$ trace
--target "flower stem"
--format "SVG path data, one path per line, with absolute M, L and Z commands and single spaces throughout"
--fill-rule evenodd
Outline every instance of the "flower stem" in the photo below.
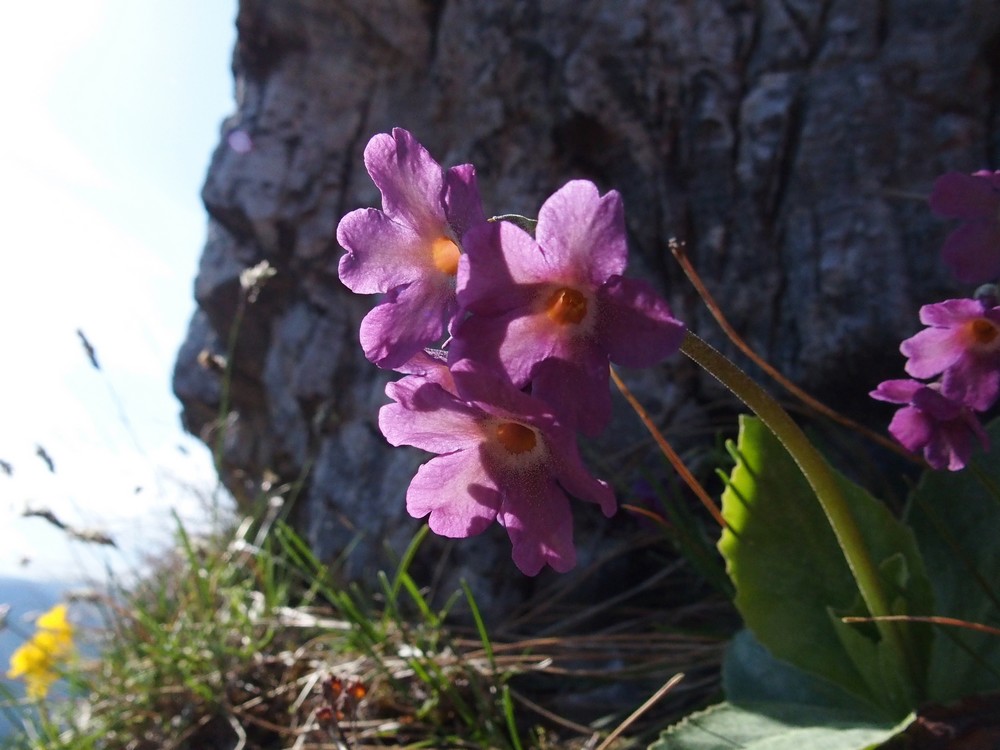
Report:
M 866 546 L 859 526 L 843 496 L 838 481 L 825 460 L 778 402 L 736 365 L 693 333 L 688 332 L 681 348 L 682 352 L 714 376 L 755 413 L 789 452 L 813 490 L 830 524 L 863 599 L 883 640 L 894 651 L 900 665 L 908 668 L 913 687 L 920 691 L 914 651 L 909 646 L 906 630 L 897 621 L 884 619 L 893 615 L 877 567 Z
M 683 243 L 671 239 L 669 247 L 672 253 L 714 318 L 731 342 L 756 364 L 764 372 L 813 411 L 849 428 L 907 460 L 926 467 L 925 461 L 910 452 L 897 443 L 843 415 L 819 401 L 787 378 L 779 371 L 756 352 L 736 331 L 725 316 L 720 307 L 697 272 L 686 254 Z
M 618 389 L 636 413 L 662 452 L 680 476 L 712 516 L 721 528 L 727 528 L 727 524 L 721 512 L 703 487 L 686 466 L 681 458 L 668 442 L 639 401 L 634 396 L 613 367 L 610 370 L 612 380 Z

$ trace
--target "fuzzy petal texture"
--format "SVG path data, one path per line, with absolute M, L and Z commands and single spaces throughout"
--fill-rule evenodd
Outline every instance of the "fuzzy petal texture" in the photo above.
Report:
M 367 357 L 381 368 L 401 367 L 426 346 L 440 345 L 454 323 L 458 308 L 455 292 L 455 276 L 461 251 L 461 234 L 467 229 L 485 221 L 472 165 L 461 165 L 445 172 L 420 143 L 407 131 L 397 128 L 390 134 L 376 134 L 365 149 L 365 165 L 382 195 L 382 210 L 362 209 L 347 214 L 337 226 L 337 240 L 347 251 L 338 266 L 341 281 L 354 292 L 366 294 L 383 293 L 388 297 L 364 319 L 361 328 L 361 342 Z
M 550 434 L 549 445 L 552 455 L 555 477 L 561 487 L 570 495 L 580 500 L 598 505 L 605 516 L 610 517 L 615 514 L 617 507 L 614 492 L 608 483 L 592 476 L 580 457 L 576 444 L 576 439 L 571 430 L 564 428 L 555 428 Z
M 527 348 L 527 354 L 505 362 L 503 351 L 508 338 L 507 330 L 513 321 L 518 320 L 516 311 L 503 316 L 491 317 L 472 316 L 461 321 L 454 327 L 454 336 L 449 347 L 449 360 L 452 364 L 467 359 L 474 360 L 486 368 L 514 382 L 526 378 L 533 363 L 531 341 L 522 342 Z M 522 381 L 518 387 L 524 386 Z
M 481 412 L 462 401 L 439 385 L 420 376 L 410 376 L 387 385 L 386 392 L 395 402 L 381 407 L 379 414 L 379 428 L 390 444 L 394 446 L 409 445 L 433 453 L 449 453 L 472 448 L 482 442 L 483 434 L 479 426 Z
M 981 412 L 990 408 L 1000 395 L 1000 307 L 987 307 L 982 301 L 974 299 L 958 299 L 921 307 L 920 315 L 922 322 L 932 325 L 901 343 L 900 350 L 908 359 L 905 368 L 907 373 L 917 378 L 929 378 L 942 373 L 942 394 Z
M 648 366 L 677 351 L 684 336 L 684 325 L 674 319 L 666 302 L 647 284 L 622 278 L 627 249 L 622 200 L 613 190 L 602 197 L 593 183 L 580 180 L 568 183 L 549 198 L 541 208 L 535 238 L 509 222 L 477 227 L 465 236 L 466 254 L 459 262 L 457 289 L 460 312 L 449 354 L 450 363 L 467 358 L 505 375 L 517 388 L 530 386 L 533 394 L 549 402 L 561 422 L 594 436 L 606 426 L 610 414 L 609 359 L 630 366 Z
M 983 305 L 979 300 L 968 298 L 946 300 L 939 303 L 924 305 L 920 308 L 919 317 L 921 323 L 928 326 L 949 327 L 962 323 L 973 317 L 983 313 Z
M 617 507 L 613 491 L 606 482 L 594 478 L 586 468 L 579 454 L 575 432 L 557 421 L 549 410 L 547 402 L 517 390 L 491 373 L 484 371 L 473 361 L 465 360 L 455 364 L 452 369 L 457 387 L 462 395 L 493 415 L 514 417 L 543 430 L 551 459 L 551 474 L 569 494 L 581 500 L 598 504 L 606 516 L 612 516 Z
M 532 370 L 530 379 L 532 395 L 546 402 L 562 422 L 592 438 L 600 435 L 610 422 L 612 414 L 612 406 L 607 358 L 601 356 L 599 350 L 592 346 L 589 357 L 579 356 L 572 361 L 552 357 L 536 364 Z
M 498 417 L 521 421 L 546 429 L 555 421 L 553 416 L 545 403 L 525 393 L 501 375 L 473 360 L 465 359 L 454 363 L 451 367 L 452 376 L 459 396 L 487 414 Z
M 989 358 L 974 356 L 967 356 L 959 359 L 944 374 L 942 381 L 942 393 L 947 396 L 980 412 L 986 411 L 992 407 L 1000 395 L 1000 357 Z
M 586 342 L 579 342 L 554 326 L 545 315 L 536 313 L 518 316 L 511 315 L 505 329 L 505 335 L 499 350 L 499 356 L 508 374 L 514 382 L 521 386 L 525 385 L 530 379 L 535 365 L 550 358 L 560 358 L 571 364 L 582 364 L 575 361 L 576 356 L 587 352 Z
M 916 392 L 926 385 L 915 380 L 905 379 L 895 379 L 881 382 L 875 390 L 870 393 L 871 397 L 878 400 L 899 404 L 909 404 Z
M 441 340 L 444 336 L 448 322 L 454 318 L 457 305 L 447 284 L 415 282 L 411 285 L 399 288 L 386 295 L 385 301 L 372 309 L 361 322 L 359 338 L 366 357 L 379 367 L 390 369 L 402 366 L 432 342 Z
M 931 424 L 931 436 L 923 450 L 925 458 L 931 466 L 937 469 L 946 468 L 951 471 L 958 471 L 966 466 L 971 456 L 975 439 L 986 449 L 988 445 L 988 438 L 977 419 L 969 410 L 942 395 L 934 389 L 929 387 L 917 391 L 913 399 L 913 407 L 921 411 L 924 416 Z
M 387 394 L 395 401 L 381 409 L 378 424 L 392 445 L 411 445 L 441 454 L 421 466 L 407 492 L 407 510 L 417 518 L 428 514 L 432 530 L 445 536 L 460 537 L 479 533 L 495 518 L 507 528 L 513 547 L 513 557 L 520 570 L 533 576 L 547 564 L 562 572 L 575 565 L 568 492 L 582 500 L 598 504 L 607 516 L 615 511 L 615 500 L 609 485 L 590 476 L 579 457 L 575 434 L 558 422 L 545 403 L 515 388 L 501 377 L 466 359 L 454 365 L 452 377 L 458 396 L 423 375 L 411 375 L 387 386 Z M 427 368 L 436 378 L 437 366 L 416 358 L 411 365 L 414 369 Z
M 406 224 L 421 234 L 431 233 L 448 224 L 443 202 L 445 183 L 443 170 L 424 147 L 406 129 L 394 128 L 391 134 L 377 134 L 369 141 L 364 154 L 364 161 L 370 176 L 382 194 L 383 210 L 393 220 Z
M 424 349 L 416 354 L 404 364 L 396 368 L 396 372 L 422 376 L 427 380 L 439 385 L 450 394 L 456 395 L 455 384 L 450 370 L 447 365 L 447 354 L 442 350 Z M 386 389 L 387 394 L 395 398 L 390 389 L 394 384 L 390 384 Z M 397 381 L 398 385 L 404 381 Z
M 426 251 L 427 241 L 411 228 L 393 221 L 383 212 L 373 209 L 359 209 L 346 215 L 337 226 L 337 242 L 348 252 L 340 259 L 338 271 L 341 281 L 352 291 L 359 294 L 371 294 L 383 292 L 409 283 L 433 272 L 432 264 Z
M 670 307 L 656 292 L 651 285 L 643 281 L 614 276 L 602 287 L 599 298 L 602 308 L 600 319 L 599 337 L 611 361 L 626 367 L 638 368 L 651 366 L 678 352 L 685 336 L 686 326 L 673 317 Z
M 930 378 L 936 376 L 955 364 L 965 353 L 965 348 L 957 331 L 951 328 L 928 328 L 903 341 L 900 346 L 900 352 L 909 358 L 905 366 L 907 374 L 919 378 Z
M 502 373 L 518 387 L 523 387 L 531 380 L 535 366 L 540 362 L 552 358 L 564 359 L 569 364 L 577 364 L 576 357 L 588 350 L 587 341 L 579 342 L 555 329 L 545 315 L 533 312 L 529 310 L 511 310 L 501 315 L 491 316 L 474 315 L 457 324 L 450 352 L 450 360 L 472 359 L 497 372 Z
M 893 437 L 908 450 L 915 453 L 919 452 L 932 441 L 934 430 L 932 421 L 918 408 L 911 406 L 907 406 L 898 410 L 893 417 L 888 428 Z
M 905 405 L 895 413 L 888 430 L 898 442 L 912 452 L 922 451 L 928 464 L 936 469 L 960 470 L 967 465 L 976 442 L 987 448 L 989 439 L 970 408 L 943 395 L 937 383 L 929 385 L 910 380 L 892 380 L 881 383 L 870 395 L 874 398 Z
M 516 566 L 525 574 L 531 576 L 537 575 L 546 564 L 559 572 L 566 572 L 576 565 L 576 555 L 573 543 L 573 528 L 569 500 L 559 487 L 550 481 L 529 481 L 514 485 L 506 495 L 498 519 L 505 528 L 512 543 L 512 557 Z
M 519 389 L 530 383 L 533 397 L 543 400 L 563 422 L 589 436 L 596 436 L 607 426 L 611 416 L 608 357 L 595 340 L 553 336 L 550 323 L 544 315 L 518 316 L 512 313 L 502 317 L 490 318 L 474 316 L 464 321 L 457 329 L 451 352 L 456 358 L 470 359 L 499 374 Z
M 548 281 L 548 268 L 539 265 L 541 250 L 529 234 L 512 223 L 503 221 L 478 225 L 466 233 L 463 240 L 465 253 L 458 263 L 457 292 L 461 306 L 481 315 L 496 315 L 527 304 L 533 299 L 532 291 Z
M 601 196 L 593 183 L 583 180 L 574 180 L 563 186 L 547 200 L 540 209 L 536 231 L 536 241 L 543 250 L 544 263 L 550 270 L 548 277 L 585 280 L 595 287 L 600 285 L 610 276 L 623 273 L 627 259 L 627 247 L 623 204 L 620 195 L 613 190 Z
M 428 524 L 433 532 L 446 537 L 462 538 L 479 534 L 495 520 L 502 501 L 502 496 L 492 479 L 485 471 L 477 450 L 475 448 L 433 458 L 419 468 L 408 489 L 406 499 L 408 513 L 417 519 L 429 514 Z

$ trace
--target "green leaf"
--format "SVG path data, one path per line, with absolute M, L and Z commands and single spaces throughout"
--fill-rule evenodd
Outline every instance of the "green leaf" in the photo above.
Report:
M 1000 464 L 1000 421 L 995 421 L 988 428 L 992 448 L 987 454 L 977 456 L 965 470 L 959 472 L 927 471 L 912 496 L 909 519 L 926 561 L 937 605 L 933 614 L 996 627 L 1000 626 Z M 930 699 L 943 702 L 979 692 L 995 690 L 1000 681 L 1000 636 L 952 627 L 935 627 L 929 682 Z
M 858 720 L 878 723 L 885 718 L 882 713 L 828 681 L 805 672 L 776 658 L 761 645 L 749 630 L 744 629 L 733 637 L 726 652 L 722 668 L 723 690 L 728 701 L 738 705 L 758 703 L 793 704 L 845 711 Z
M 728 703 L 723 703 L 689 716 L 662 734 L 659 740 L 651 745 L 649 750 L 769 750 L 862 750 L 875 747 L 888 739 L 902 727 L 898 724 L 876 723 L 859 720 L 848 711 L 813 706 L 761 703 L 738 706 Z
M 911 661 L 917 665 L 913 676 L 908 665 L 898 663 L 870 625 L 844 625 L 839 618 L 846 614 L 866 615 L 855 582 L 829 523 L 810 486 L 786 450 L 758 419 L 742 416 L 738 443 L 735 449 L 737 461 L 723 496 L 723 513 L 729 525 L 718 543 L 737 591 L 735 602 L 746 624 L 760 642 L 778 658 L 835 684 L 894 718 L 904 715 L 922 698 L 922 680 L 929 657 L 930 639 L 925 627 L 911 627 Z M 856 520 L 872 559 L 876 561 L 894 614 L 927 615 L 932 609 L 932 593 L 912 533 L 864 490 L 838 474 L 841 490 Z

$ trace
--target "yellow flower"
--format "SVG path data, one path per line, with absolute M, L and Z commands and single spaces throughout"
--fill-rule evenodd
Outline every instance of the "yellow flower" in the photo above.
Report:
M 10 656 L 10 667 L 6 677 L 13 679 L 23 676 L 27 685 L 27 691 L 29 698 L 36 700 L 44 698 L 52 684 L 59 676 L 57 666 L 71 655 L 73 648 L 73 628 L 66 618 L 67 606 L 61 603 L 39 617 L 36 623 L 36 632 L 32 639 L 23 644 Z

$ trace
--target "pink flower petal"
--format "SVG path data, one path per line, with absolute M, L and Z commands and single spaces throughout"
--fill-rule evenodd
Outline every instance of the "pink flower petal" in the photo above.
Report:
M 427 350 L 421 350 L 405 363 L 396 368 L 397 372 L 422 376 L 428 381 L 436 383 L 449 393 L 455 395 L 456 391 L 452 375 L 446 361 L 446 353 L 441 350 L 436 350 L 440 355 L 431 356 Z
M 967 219 L 986 217 L 996 220 L 1000 205 L 1000 185 L 994 185 L 993 180 L 985 175 L 972 175 L 955 172 L 951 172 L 938 177 L 934 183 L 929 201 L 932 212 L 945 217 Z
M 512 543 L 512 557 L 515 564 L 525 575 L 534 576 L 547 564 L 559 572 L 566 572 L 576 565 L 576 556 L 573 544 L 573 526 L 568 497 L 552 482 L 537 477 L 535 481 L 525 482 L 519 487 L 508 489 L 498 519 L 505 528 Z
M 966 356 L 956 361 L 945 373 L 942 379 L 942 394 L 963 404 L 977 411 L 985 411 L 991 408 L 1000 394 L 1000 363 L 996 356 L 988 357 Z
M 444 194 L 444 174 L 441 167 L 421 144 L 406 130 L 394 128 L 391 134 L 378 134 L 369 141 L 364 154 L 365 165 L 372 179 L 382 193 L 383 210 L 390 218 L 408 225 L 423 236 L 440 234 L 441 228 L 448 226 L 442 202 Z
M 442 340 L 447 328 L 454 316 L 457 306 L 453 299 L 451 289 L 445 284 L 420 281 L 389 293 L 385 302 L 374 307 L 363 319 L 360 328 L 360 340 L 366 356 L 372 362 L 382 368 L 390 369 L 403 365 L 430 343 Z
M 947 300 L 939 303 L 924 305 L 920 308 L 919 315 L 921 323 L 931 326 L 944 327 L 951 327 L 965 322 L 973 318 L 981 316 L 985 310 L 983 304 L 975 299 L 963 298 Z
M 474 316 L 466 319 L 457 325 L 450 352 L 452 362 L 468 358 L 476 361 L 497 372 L 505 373 L 512 382 L 519 387 L 526 385 L 537 362 L 545 358 L 567 353 L 562 339 L 553 339 L 551 323 L 542 315 L 518 315 L 519 310 L 496 317 Z
M 528 303 L 538 285 L 547 279 L 545 267 L 539 267 L 537 261 L 541 253 L 531 236 L 508 221 L 476 225 L 463 236 L 464 255 L 460 258 L 457 279 L 457 292 L 460 305 L 479 315 L 498 315 Z
M 915 381 L 894 380 L 882 383 L 871 395 L 877 399 L 908 404 L 896 412 L 888 428 L 898 442 L 912 452 L 922 451 L 927 462 L 935 469 L 959 470 L 967 464 L 971 455 L 974 437 L 986 448 L 988 444 L 988 438 L 973 412 L 966 406 L 943 395 L 935 384 L 926 385 Z
M 488 414 L 502 418 L 525 422 L 547 430 L 554 420 L 545 403 L 520 390 L 496 372 L 484 367 L 481 363 L 467 359 L 455 362 L 452 366 L 452 374 L 458 392 L 462 398 L 474 404 Z
M 532 395 L 548 403 L 560 422 L 591 437 L 597 437 L 611 421 L 612 409 L 609 381 L 609 368 L 607 359 L 591 346 L 591 355 L 598 354 L 597 363 L 593 362 L 593 357 L 575 357 L 571 360 L 552 358 L 546 359 L 534 366 L 531 375 L 531 389 Z
M 479 424 L 481 413 L 450 394 L 438 385 L 419 376 L 411 376 L 387 385 L 386 394 L 397 402 L 382 406 L 379 412 L 379 428 L 390 444 L 395 446 L 408 445 L 435 453 L 449 453 L 470 448 L 479 444 L 484 437 Z
M 505 337 L 500 349 L 500 356 L 513 380 L 523 386 L 531 376 L 531 371 L 535 364 L 549 358 L 572 360 L 583 350 L 568 331 L 555 324 L 543 313 L 512 318 L 507 324 Z
M 585 280 L 596 288 L 610 276 L 623 273 L 627 258 L 627 248 L 623 206 L 620 195 L 614 190 L 600 197 L 597 187 L 589 181 L 575 180 L 566 184 L 546 200 L 539 212 L 536 240 L 543 250 L 545 267 L 550 269 L 549 278 L 560 278 L 560 274 L 567 274 L 567 279 Z
M 932 436 L 924 450 L 925 459 L 934 468 L 939 470 L 945 468 L 951 471 L 959 471 L 967 465 L 971 457 L 974 446 L 973 441 L 974 434 L 965 423 L 949 423 L 940 426 L 937 434 Z
M 456 324 L 453 338 L 449 346 L 449 361 L 454 369 L 455 363 L 465 359 L 472 359 L 487 369 L 498 374 L 502 374 L 511 380 L 504 363 L 500 360 L 499 352 L 506 335 L 504 322 L 508 318 L 485 318 L 475 316 L 465 319 Z
M 956 278 L 960 281 L 971 284 L 994 282 L 1000 277 L 1000 223 L 995 216 L 993 219 L 975 219 L 968 221 L 957 228 L 948 235 L 942 248 L 942 260 Z
M 474 167 L 470 163 L 449 168 L 445 173 L 445 187 L 444 204 L 448 221 L 453 230 L 455 238 L 461 241 L 464 234 L 472 227 L 486 222 L 486 218 L 481 203 Z
M 476 226 L 464 236 L 465 255 L 459 260 L 457 296 L 463 317 L 455 328 L 448 361 L 470 358 L 506 375 L 518 388 L 531 383 L 533 392 L 551 401 L 560 417 L 592 434 L 607 422 L 608 356 L 634 366 L 648 365 L 679 349 L 685 327 L 673 318 L 667 305 L 648 285 L 621 279 L 627 250 L 621 197 L 613 191 L 601 197 L 595 184 L 580 180 L 568 183 L 547 200 L 540 211 L 535 239 L 509 222 Z M 561 306 L 548 310 L 554 299 L 569 300 L 565 317 Z M 557 383 L 556 371 L 573 379 Z
M 911 403 L 929 417 L 932 421 L 941 423 L 959 419 L 967 409 L 961 404 L 943 395 L 938 387 L 929 385 L 919 389 L 914 393 Z
M 900 352 L 909 358 L 904 369 L 909 375 L 919 378 L 931 378 L 944 371 L 960 359 L 966 352 L 959 329 L 949 328 L 928 328 L 901 342 Z
M 869 395 L 874 399 L 899 404 L 910 404 L 915 393 L 922 388 L 927 387 L 922 383 L 909 379 L 895 379 L 881 382 Z
M 406 500 L 408 513 L 417 518 L 430 514 L 428 521 L 431 530 L 440 535 L 452 538 L 463 538 L 481 533 L 496 519 L 502 498 L 492 479 L 485 472 L 475 449 L 436 457 L 421 466 L 409 487 Z
M 896 412 L 889 425 L 889 432 L 905 447 L 912 452 L 918 452 L 930 441 L 933 435 L 933 427 L 928 419 L 921 410 L 911 406 L 906 406 Z
M 612 362 L 628 367 L 646 367 L 651 366 L 674 354 L 679 350 L 686 331 L 684 324 L 674 318 L 668 305 L 649 284 L 643 281 L 614 276 L 605 284 L 600 293 L 601 305 L 599 337 Z
M 562 488 L 573 497 L 583 501 L 597 504 L 606 517 L 611 517 L 616 512 L 617 506 L 614 492 L 607 482 L 594 478 L 585 467 L 577 449 L 575 436 L 568 430 L 562 431 L 554 430 L 549 440 L 549 446 L 553 456 L 554 475 Z
M 386 292 L 395 287 L 412 282 L 429 273 L 437 273 L 432 265 L 427 241 L 410 228 L 393 221 L 382 212 L 374 209 L 359 209 L 344 216 L 337 227 L 337 242 L 348 251 L 339 261 L 339 275 L 342 282 L 355 293 L 366 294 Z

